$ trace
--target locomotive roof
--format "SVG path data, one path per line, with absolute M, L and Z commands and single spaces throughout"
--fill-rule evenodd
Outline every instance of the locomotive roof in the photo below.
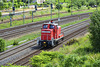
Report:
M 46 24 L 50 24 L 57 25 L 59 24 L 53 23 L 43 23 Z

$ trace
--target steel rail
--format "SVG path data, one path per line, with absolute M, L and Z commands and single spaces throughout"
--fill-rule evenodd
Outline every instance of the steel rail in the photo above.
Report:
M 23 35 L 23 34 L 30 33 L 30 32 L 36 31 L 36 30 L 39 30 L 41 27 L 40 26 L 41 26 L 41 24 L 39 24 L 35 26 L 35 25 L 32 26 L 32 25 L 31 26 L 26 26 L 24 29 L 23 27 L 21 28 L 20 26 L 18 29 L 15 29 L 15 30 L 10 31 L 8 30 L 8 32 L 0 33 L 0 36 L 1 38 L 8 39 L 15 37 L 15 36 Z M 60 25 L 65 24 L 65 23 L 68 23 L 72 21 L 78 20 L 78 18 L 77 17 L 73 17 L 73 18 L 62 19 Z M 81 17 L 82 20 L 83 18 L 87 18 L 89 15 L 83 16 Z M 57 21 L 55 21 L 56 23 Z M 37 29 L 35 30 L 35 29 Z M 86 16 L 87 16 L 87 17 Z
M 61 41 L 57 47 L 54 47 L 52 50 L 55 48 L 59 49 L 58 48 L 58 46 L 62 45 L 64 44 L 62 43 L 67 41 L 71 38 L 72 38 L 81 33 L 83 33 L 84 30 L 85 32 L 88 27 L 87 25 L 90 25 L 88 24 L 90 23 L 86 24 L 82 26 L 78 27 L 80 28 L 76 27 L 78 28 L 72 32 L 69 33 L 67 32 L 69 34 L 65 35 L 64 39 L 65 37 L 64 41 Z M 29 61 L 30 57 L 31 57 L 40 53 L 42 51 L 38 50 L 39 51 L 34 53 L 34 51 L 32 54 L 28 55 L 27 56 L 20 59 L 13 63 L 13 64 L 22 65 L 29 65 Z M 47 50 L 47 51 L 51 51 L 49 50 L 51 49 Z M 36 53 L 36 54 L 35 55 L 35 53 Z
M 0 33 L 4 33 L 9 31 L 22 28 L 31 26 L 44 23 L 45 22 L 49 22 L 49 20 L 45 20 L 45 21 L 36 22 L 27 24 L 14 27 L 5 29 L 0 30 Z M 85 16 L 89 17 L 89 14 L 93 14 L 91 13 L 85 13 L 81 14 L 75 15 L 63 17 L 62 16 L 61 20 L 64 19 L 68 19 L 74 17 L 80 17 Z M 58 18 L 54 18 L 56 19 L 53 19 L 53 21 L 57 21 Z
M 20 52 L 20 50 L 24 50 L 25 49 L 25 47 L 23 48 L 23 46 L 26 46 L 26 47 L 29 46 L 30 48 L 29 43 L 26 44 L 26 45 L 24 45 L 22 46 L 22 45 L 17 46 L 16 49 L 19 48 L 18 50 L 16 50 L 14 51 L 14 49 L 11 50 L 9 50 L 0 54 L 1 60 L 2 60 L 2 57 L 4 61 L 6 59 L 8 58 L 8 55 L 6 53 L 8 53 L 10 57 L 10 56 L 13 55 L 13 53 L 15 53 L 16 54 L 16 52 Z M 80 23 L 78 23 L 79 25 L 75 27 L 78 27 L 80 25 Z M 68 27 L 67 28 L 65 28 L 63 30 L 66 29 L 67 31 Z M 5 63 L 3 61 L 1 61 L 1 63 Z M 72 25 L 71 25 L 71 29 L 72 29 Z M 10 51 L 14 51 L 14 52 L 10 52 Z M 75 28 L 74 25 L 73 26 Z M 6 55 L 6 56 L 3 56 Z M 19 50 L 19 49 L 21 49 Z M 17 51 L 15 52 L 15 51 Z M 5 57 L 3 58 L 3 57 Z M 4 58 L 6 58 L 4 59 Z M 83 23 L 84 24 L 84 23 Z M 81 24 L 82 25 L 82 24 Z M 71 31 L 72 32 L 72 31 Z M 67 33 L 68 34 L 68 33 Z M 28 45 L 27 44 L 28 44 Z M 33 45 L 33 44 L 32 44 Z M 27 45 L 27 46 L 26 45 Z M 23 49 L 22 49 L 23 48 Z M 19 50 L 19 51 L 18 51 Z M 10 52 L 10 53 L 9 52 Z M 12 53 L 12 54 L 11 54 Z

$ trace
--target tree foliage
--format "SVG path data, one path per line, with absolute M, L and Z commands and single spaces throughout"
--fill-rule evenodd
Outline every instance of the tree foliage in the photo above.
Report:
M 56 9 L 61 10 L 63 8 L 61 4 L 57 4 L 56 7 Z
M 44 51 L 38 55 L 33 56 L 30 61 L 30 63 L 32 66 L 33 67 L 94 67 L 92 66 L 96 67 L 94 66 L 98 67 L 100 63 L 100 60 L 93 61 L 88 58 L 88 56 L 79 56 L 76 54 L 65 55 L 59 52 L 49 52 L 45 51 L 47 52 Z M 94 63 L 91 63 L 92 62 Z
M 91 18 L 90 28 L 89 26 L 89 31 L 91 35 L 90 36 L 90 40 L 93 47 L 100 50 L 100 11 L 97 11 L 92 14 L 94 15 L 91 15 L 90 20 Z

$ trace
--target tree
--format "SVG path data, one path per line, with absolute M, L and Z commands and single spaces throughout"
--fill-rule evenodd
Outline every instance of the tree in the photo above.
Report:
M 82 5 L 81 4 L 80 2 L 77 2 L 78 9 L 80 9 Z
M 90 41 L 92 46 L 98 50 L 100 50 L 100 11 L 97 11 L 92 14 L 94 15 L 91 15 L 90 20 L 91 18 L 90 28 L 89 26 L 90 37 Z
M 4 3 L 4 8 L 6 8 L 6 10 L 9 8 L 8 3 Z

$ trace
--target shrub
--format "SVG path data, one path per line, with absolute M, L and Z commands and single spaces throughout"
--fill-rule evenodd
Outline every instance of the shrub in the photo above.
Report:
M 90 9 L 90 6 L 88 6 L 88 9 Z
M 13 45 L 18 45 L 18 41 L 14 40 Z
M 5 41 L 2 39 L 0 39 L 0 52 L 3 52 L 5 49 Z
M 87 57 L 85 56 L 80 57 L 76 55 L 68 55 L 70 56 L 66 56 L 64 63 L 64 67 L 75 67 L 73 66 L 78 67 L 82 67 L 83 64 L 84 66 L 84 64 L 87 59 Z
M 44 66 L 46 67 L 53 67 L 53 64 L 51 63 L 49 63 Z
M 96 60 L 93 64 L 93 67 L 100 67 L 100 60 Z
M 90 18 L 91 20 L 90 26 L 89 29 L 90 34 L 91 34 L 89 38 L 90 38 L 91 45 L 97 50 L 100 50 L 100 11 L 97 11 L 93 13 Z
M 80 9 L 82 5 L 81 4 L 80 2 L 77 2 L 78 9 Z
M 68 12 L 71 12 L 70 8 L 69 10 L 68 8 Z
M 90 7 L 91 5 L 91 7 L 95 5 L 95 1 L 94 0 L 90 0 L 89 5 Z
M 42 52 L 38 55 L 32 57 L 30 61 L 32 62 L 30 64 L 34 67 L 42 67 L 46 64 L 47 64 L 46 67 L 51 67 L 52 65 L 50 64 L 52 63 L 48 64 L 50 62 L 55 58 L 57 58 L 60 53 L 56 52 L 45 52 L 47 51 L 43 52 L 45 51 Z M 51 66 L 48 66 L 49 65 Z

